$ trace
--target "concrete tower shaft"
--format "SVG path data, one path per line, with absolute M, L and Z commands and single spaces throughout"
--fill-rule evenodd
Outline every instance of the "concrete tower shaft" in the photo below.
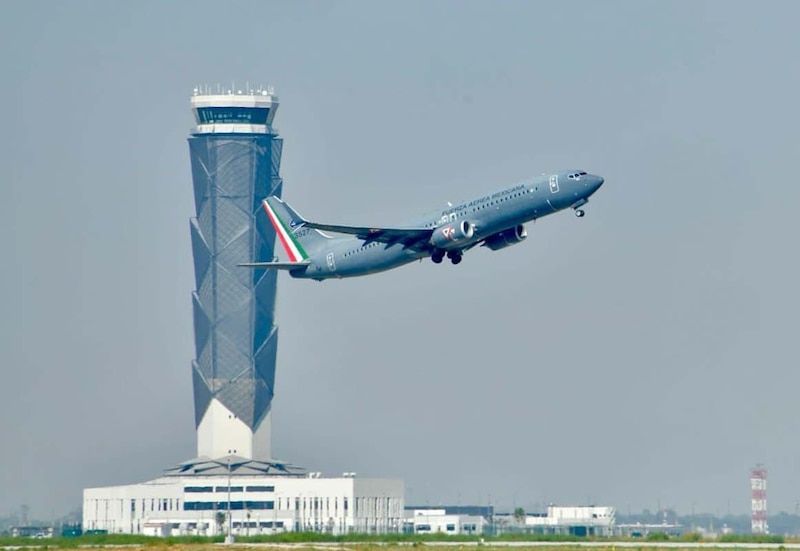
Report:
M 274 390 L 278 333 L 273 321 L 277 279 L 274 271 L 246 270 L 236 264 L 273 257 L 275 234 L 259 204 L 265 196 L 282 194 L 282 182 L 279 171 L 283 142 L 271 125 L 278 105 L 277 97 L 266 91 L 231 92 L 223 94 L 204 94 L 196 89 L 190 103 L 197 123 L 189 140 L 196 215 L 190 222 L 196 286 L 193 299 L 196 358 L 192 364 L 196 423 L 198 434 L 198 455 L 215 458 L 233 454 L 246 458 L 271 459 L 270 411 Z

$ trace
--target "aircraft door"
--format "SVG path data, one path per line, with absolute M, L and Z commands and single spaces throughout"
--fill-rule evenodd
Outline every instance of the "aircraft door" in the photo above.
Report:
M 551 193 L 556 193 L 559 191 L 558 176 L 559 175 L 553 175 L 549 177 L 549 184 Z
M 326 258 L 328 267 L 330 271 L 335 271 L 336 267 L 335 264 L 335 260 L 334 253 L 332 252 L 327 254 Z

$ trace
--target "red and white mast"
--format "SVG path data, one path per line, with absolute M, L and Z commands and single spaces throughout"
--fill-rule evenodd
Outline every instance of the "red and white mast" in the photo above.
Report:
M 767 487 L 767 470 L 762 465 L 758 465 L 750 470 L 751 496 L 751 532 L 754 534 L 768 534 L 767 513 L 767 497 L 766 493 Z

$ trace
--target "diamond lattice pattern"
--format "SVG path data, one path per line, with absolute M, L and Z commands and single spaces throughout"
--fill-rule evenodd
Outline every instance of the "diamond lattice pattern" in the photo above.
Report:
M 196 360 L 192 363 L 196 421 L 198 425 L 212 398 L 217 398 L 233 413 L 255 430 L 270 410 L 274 389 L 277 328 L 273 325 L 277 274 L 242 269 L 236 264 L 272 258 L 274 251 L 275 233 L 260 211 L 261 200 L 271 194 L 280 195 L 283 186 L 279 174 L 282 140 L 275 136 L 236 136 L 200 135 L 189 138 L 196 209 L 196 217 L 190 224 L 197 291 L 193 295 L 195 327 Z

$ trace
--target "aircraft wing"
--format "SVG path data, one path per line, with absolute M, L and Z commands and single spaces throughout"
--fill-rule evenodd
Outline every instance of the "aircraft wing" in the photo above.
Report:
M 270 269 L 293 270 L 303 268 L 309 266 L 311 263 L 307 261 L 295 262 L 266 262 L 244 263 L 237 264 L 240 267 L 245 267 L 257 269 Z
M 388 244 L 402 243 L 409 247 L 417 244 L 421 242 L 428 242 L 434 230 L 430 228 L 383 228 L 348 226 L 324 224 L 306 221 L 302 224 L 309 228 L 336 233 L 353 235 L 366 241 L 387 243 Z

